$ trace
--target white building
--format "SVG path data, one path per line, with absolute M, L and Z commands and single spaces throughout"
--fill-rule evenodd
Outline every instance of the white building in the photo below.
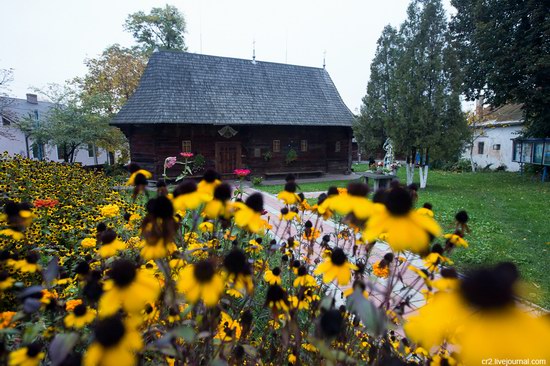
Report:
M 505 166 L 507 171 L 519 171 L 520 167 L 519 163 L 513 161 L 513 140 L 521 135 L 524 123 L 523 116 L 523 112 L 520 104 L 508 104 L 493 110 L 487 109 L 483 109 L 484 115 L 480 116 L 483 121 L 477 123 L 473 126 L 475 138 L 472 157 L 478 168 L 484 168 L 489 166 L 492 169 Z M 462 157 L 470 159 L 470 149 L 467 149 Z M 476 113 L 480 113 L 479 108 Z
M 1 119 L 0 128 L 0 154 L 6 151 L 11 155 L 18 154 L 28 158 L 62 162 L 63 160 L 62 152 L 55 146 L 44 144 L 37 144 L 30 138 L 17 128 L 17 122 L 22 119 L 30 117 L 34 119 L 38 125 L 45 120 L 46 115 L 53 104 L 49 102 L 42 101 L 38 101 L 36 94 L 27 94 L 25 99 L 2 97 L 0 101 L 0 115 Z M 76 152 L 74 161 L 82 163 L 84 165 L 93 165 L 104 164 L 107 160 L 107 153 L 104 151 L 90 144 Z

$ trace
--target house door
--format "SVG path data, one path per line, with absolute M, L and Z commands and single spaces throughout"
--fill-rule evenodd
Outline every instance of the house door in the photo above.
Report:
M 215 149 L 216 169 L 219 173 L 224 174 L 232 174 L 234 170 L 240 168 L 241 164 L 241 142 L 216 142 Z

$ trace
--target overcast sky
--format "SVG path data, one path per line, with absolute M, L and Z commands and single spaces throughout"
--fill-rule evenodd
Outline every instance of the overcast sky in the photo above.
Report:
M 256 40 L 256 60 L 322 67 L 323 55 L 326 50 L 326 67 L 347 106 L 354 112 L 358 111 L 369 77 L 369 66 L 376 48 L 376 42 L 384 26 L 390 24 L 397 26 L 405 19 L 408 0 L 269 0 L 174 0 L 167 3 L 177 6 L 184 15 L 187 22 L 186 42 L 189 52 L 250 59 L 252 55 L 253 40 Z M 84 59 L 97 56 L 109 45 L 116 43 L 126 46 L 134 45 L 132 36 L 122 28 L 128 14 L 141 10 L 148 12 L 153 7 L 165 6 L 166 1 L 148 0 L 35 0 L 14 1 L 1 0 L 0 11 L 3 15 L 0 24 L 0 68 L 14 68 L 14 79 L 8 92 L 11 96 L 22 97 L 34 87 L 43 87 L 49 83 L 62 83 L 66 80 L 85 74 Z M 444 0 L 447 11 L 451 10 L 448 0 Z

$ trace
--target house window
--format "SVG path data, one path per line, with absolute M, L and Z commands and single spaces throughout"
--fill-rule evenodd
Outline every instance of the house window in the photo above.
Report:
M 338 140 L 335 144 L 335 152 L 340 152 L 341 150 L 341 142 L 339 141 Z
M 93 144 L 88 144 L 88 157 L 94 157 L 95 153 Z
M 301 140 L 301 151 L 303 152 L 307 152 L 308 148 L 308 144 L 307 140 Z
M 495 144 L 492 146 L 493 150 L 499 150 L 501 149 L 501 145 L 499 144 Z
M 261 155 L 261 149 L 259 148 L 254 148 L 254 156 L 255 158 L 259 158 Z
M 187 153 L 191 153 L 192 148 L 190 140 L 184 140 L 182 143 L 182 152 Z
M 11 124 L 9 120 L 6 117 L 2 116 L 2 125 L 7 126 L 9 126 Z
M 478 154 L 483 154 L 484 152 L 484 142 L 478 142 Z
M 280 152 L 280 140 L 273 140 L 273 152 Z

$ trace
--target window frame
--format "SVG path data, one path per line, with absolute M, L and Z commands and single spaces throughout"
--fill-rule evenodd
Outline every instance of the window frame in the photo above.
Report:
M 477 153 L 478 155 L 482 155 L 484 154 L 484 150 L 485 142 L 483 141 L 479 141 L 477 145 Z
M 308 140 L 306 139 L 302 139 L 300 142 L 300 151 L 303 152 L 307 152 L 308 150 Z
M 192 151 L 192 141 L 190 140 L 183 140 L 182 143 L 182 152 L 185 153 L 191 153 Z
M 336 141 L 335 143 L 335 147 L 334 152 L 338 153 L 341 152 L 341 141 Z
M 272 143 L 272 151 L 275 153 L 277 153 L 281 151 L 280 146 L 281 145 L 280 142 L 282 141 L 278 140 L 273 140 Z

